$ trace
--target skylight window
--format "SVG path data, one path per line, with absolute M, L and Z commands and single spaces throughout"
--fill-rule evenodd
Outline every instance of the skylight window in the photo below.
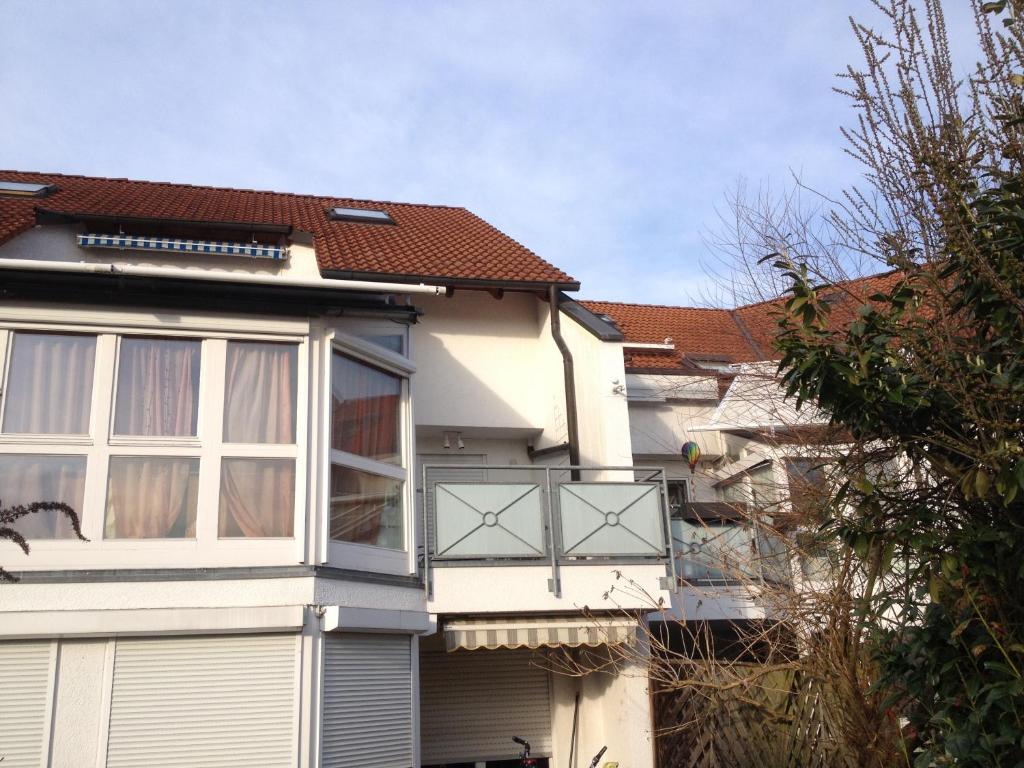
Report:
M 0 179 L 0 195 L 5 196 L 32 197 L 44 197 L 56 190 L 56 186 L 52 184 L 43 184 L 19 182 Z
M 369 223 L 386 224 L 394 224 L 395 222 L 387 212 L 382 210 L 362 209 L 343 207 L 334 207 L 328 210 L 328 214 L 331 219 L 338 220 Z

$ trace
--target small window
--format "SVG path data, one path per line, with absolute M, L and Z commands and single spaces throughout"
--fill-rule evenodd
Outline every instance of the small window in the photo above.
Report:
M 827 504 L 829 489 L 822 459 L 796 458 L 788 458 L 785 463 L 787 474 L 789 498 L 794 514 L 801 520 L 812 520 L 820 517 L 820 510 Z
M 404 334 L 361 334 L 357 338 L 367 341 L 397 354 L 401 355 L 405 355 L 405 338 Z
M 54 184 L 47 184 L 18 182 L 6 180 L 0 180 L 0 196 L 25 197 L 45 197 L 57 190 Z
M 685 506 L 688 501 L 688 485 L 686 480 L 668 480 L 666 484 L 668 492 L 668 501 L 670 513 L 673 519 L 681 519 L 684 515 Z
M 364 209 L 344 207 L 334 207 L 329 210 L 329 218 L 337 220 L 370 223 L 385 224 L 393 224 L 395 223 L 391 216 L 387 212 L 382 210 Z

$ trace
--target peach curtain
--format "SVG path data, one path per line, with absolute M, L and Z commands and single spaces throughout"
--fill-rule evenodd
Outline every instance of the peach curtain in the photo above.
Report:
M 292 344 L 273 344 L 242 342 L 228 342 L 227 349 L 224 423 L 224 441 L 231 443 L 255 443 L 290 444 L 295 442 L 295 430 L 297 347 Z
M 115 434 L 145 436 L 196 436 L 200 359 L 200 341 L 190 340 L 123 338 L 120 347 L 115 416 Z
M 292 537 L 295 500 L 295 479 L 294 462 L 290 459 L 267 459 L 234 458 L 223 460 L 221 470 L 220 508 L 218 532 L 219 537 Z
M 111 457 L 109 469 L 105 531 L 105 538 L 194 538 L 197 505 L 199 460 L 194 458 L 160 457 Z

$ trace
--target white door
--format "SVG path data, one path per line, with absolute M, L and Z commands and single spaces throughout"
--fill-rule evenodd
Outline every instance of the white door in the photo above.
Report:
M 48 740 L 47 728 L 50 705 L 49 684 L 52 661 L 52 645 L 48 642 L 2 642 L 0 646 L 0 767 L 5 768 L 40 768 L 46 753 L 45 746 Z
M 111 698 L 107 758 L 107 768 L 207 767 L 252 766 L 291 768 L 297 763 L 298 636 L 293 633 L 238 636 L 127 639 L 116 640 Z
M 332 632 L 325 635 L 321 768 L 411 768 L 413 761 L 413 723 L 411 638 L 407 635 Z
M 514 735 L 530 741 L 533 757 L 551 756 L 552 745 L 549 672 L 536 664 L 536 655 L 528 650 L 490 650 L 443 652 L 424 652 L 420 658 L 421 722 L 422 765 L 507 759 L 518 757 L 520 747 L 511 740 Z

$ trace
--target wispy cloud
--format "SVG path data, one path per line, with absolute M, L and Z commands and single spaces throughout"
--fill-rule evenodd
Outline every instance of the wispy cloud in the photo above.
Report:
M 832 190 L 852 181 L 858 171 L 842 153 L 837 126 L 849 118 L 848 108 L 831 90 L 835 74 L 858 55 L 843 12 L 830 3 L 774 2 L 709 3 L 513 2 L 385 3 L 185 1 L 150 4 L 108 0 L 48 2 L 6 0 L 0 13 L 0 87 L 6 110 L 0 133 L 0 166 L 465 205 L 584 282 L 583 296 L 677 304 L 700 300 L 702 231 L 715 224 L 715 208 L 738 177 L 782 180 L 795 168 L 811 183 Z

